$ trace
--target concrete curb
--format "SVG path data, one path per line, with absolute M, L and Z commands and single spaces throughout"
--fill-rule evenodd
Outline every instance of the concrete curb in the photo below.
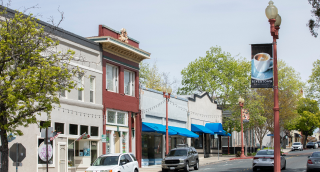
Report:
M 248 159 L 253 159 L 253 156 L 249 156 L 251 157 L 238 158 L 232 158 L 229 160 L 235 160 Z

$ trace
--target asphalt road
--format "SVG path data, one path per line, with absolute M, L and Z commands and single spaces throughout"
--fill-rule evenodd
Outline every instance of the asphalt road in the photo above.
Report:
M 246 160 L 234 160 L 230 161 L 220 162 L 214 164 L 210 164 L 205 166 L 201 166 L 199 170 L 198 171 L 194 170 L 190 170 L 190 171 L 199 172 L 247 172 L 252 171 L 252 159 L 248 159 Z M 289 152 L 287 156 L 286 157 L 287 166 L 286 170 L 282 170 L 282 171 L 287 172 L 305 172 L 306 170 L 307 156 L 309 156 L 313 153 L 311 152 L 320 151 L 320 149 L 312 149 L 308 150 L 300 151 Z M 267 170 L 259 170 L 258 168 L 258 171 L 274 171 L 269 169 Z

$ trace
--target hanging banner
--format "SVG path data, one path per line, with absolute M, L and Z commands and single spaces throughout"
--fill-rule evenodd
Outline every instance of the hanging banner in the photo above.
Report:
M 273 88 L 273 44 L 252 44 L 251 47 L 251 88 Z
M 247 109 L 243 109 L 242 112 L 242 119 L 244 123 L 247 122 L 249 122 L 250 118 L 250 115 L 248 110 Z

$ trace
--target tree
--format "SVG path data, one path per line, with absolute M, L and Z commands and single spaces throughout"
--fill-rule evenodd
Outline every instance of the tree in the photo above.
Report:
M 297 122 L 296 120 L 293 126 L 292 124 L 292 129 L 295 129 L 302 132 L 302 133 L 305 137 L 304 138 L 304 144 L 303 142 L 304 148 L 306 147 L 307 137 L 313 134 L 314 130 L 320 126 L 320 116 L 319 109 L 317 101 L 307 98 L 302 98 L 299 100 L 299 104 L 297 108 L 297 112 L 299 113 L 299 118 L 298 116 Z
M 308 81 L 309 85 L 308 95 L 306 95 L 310 98 L 314 99 L 318 101 L 319 104 L 320 100 L 320 60 L 318 60 L 313 63 L 313 67 L 311 76 L 310 76 Z
M 311 12 L 313 17 L 315 17 L 315 21 L 314 19 L 310 19 L 307 25 L 309 28 L 310 32 L 312 36 L 317 37 L 318 35 L 318 34 L 315 30 L 319 28 L 320 26 L 320 0 L 308 0 L 309 4 L 311 4 L 312 8 Z
M 49 120 L 52 109 L 52 104 L 59 104 L 58 91 L 65 90 L 69 91 L 75 87 L 77 83 L 73 81 L 74 78 L 84 74 L 78 67 L 70 66 L 69 63 L 73 58 L 74 52 L 70 50 L 66 52 L 57 52 L 57 46 L 59 43 L 58 39 L 52 34 L 58 26 L 46 27 L 39 24 L 37 19 L 34 18 L 32 14 L 26 15 L 20 12 L 8 13 L 6 8 L 0 7 L 0 16 L 4 17 L 0 22 L 0 129 L 1 143 L 0 150 L 2 153 L 1 162 L 2 166 L 1 171 L 8 172 L 8 142 L 7 138 L 8 134 L 13 133 L 17 135 L 24 135 L 18 127 L 27 127 L 31 124 L 35 124 L 39 122 L 36 117 L 42 114 L 47 115 Z

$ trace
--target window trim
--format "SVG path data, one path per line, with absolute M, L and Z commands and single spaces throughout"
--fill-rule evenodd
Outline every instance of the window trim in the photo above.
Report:
M 106 63 L 106 90 L 111 92 L 118 93 L 119 93 L 119 67 L 111 64 L 110 63 Z M 108 87 L 108 75 L 107 77 L 108 66 L 113 68 L 112 69 L 113 74 L 115 74 L 116 76 L 113 75 L 112 82 L 114 89 L 115 90 L 109 90 Z
M 95 93 L 95 87 L 96 83 L 95 85 L 96 80 L 94 76 L 91 76 L 89 79 L 90 86 L 89 97 L 89 102 L 92 103 L 95 103 L 95 96 L 96 98 Z M 91 79 L 93 79 L 93 84 L 92 82 L 93 87 L 92 85 L 93 88 L 91 89 Z M 93 95 L 92 99 L 92 102 L 91 101 L 91 91 L 93 92 L 92 97 Z
M 79 128 L 79 130 L 80 134 L 78 135 L 82 135 L 83 133 L 81 131 L 81 126 L 86 126 L 87 128 L 87 133 L 85 133 L 89 135 L 90 132 L 89 129 L 90 128 L 89 125 L 79 125 L 80 130 Z
M 99 126 L 91 126 L 89 127 L 90 129 L 90 137 L 99 137 Z M 98 132 L 97 136 L 93 136 L 91 135 L 92 131 L 91 133 L 91 127 L 97 127 L 98 128 Z
M 134 71 L 126 70 L 125 68 L 124 72 L 124 76 L 123 80 L 124 84 L 124 88 L 122 89 L 124 89 L 124 93 L 125 95 L 135 97 L 135 73 Z M 130 81 L 129 85 L 131 86 L 129 92 L 129 94 L 126 94 L 125 83 L 125 72 L 128 72 L 129 74 L 129 83 Z
M 66 123 L 61 122 L 57 121 L 55 121 L 54 124 L 54 130 L 56 130 L 55 125 L 55 123 L 58 123 L 63 124 L 63 128 L 64 126 L 63 131 L 65 133 L 61 133 L 58 135 L 66 135 Z
M 80 129 L 78 124 L 75 124 L 69 123 L 69 130 L 68 135 L 75 136 L 79 135 Z M 70 134 L 70 125 L 77 125 L 77 134 Z
M 123 126 L 128 126 L 128 119 L 127 121 L 128 117 L 128 112 L 115 110 L 111 109 L 106 109 L 106 124 L 112 125 Z M 109 123 L 108 120 L 108 111 L 111 111 L 116 112 L 115 117 L 115 123 Z M 118 124 L 118 118 L 117 120 L 118 115 L 118 111 L 120 113 L 124 113 L 124 124 Z

